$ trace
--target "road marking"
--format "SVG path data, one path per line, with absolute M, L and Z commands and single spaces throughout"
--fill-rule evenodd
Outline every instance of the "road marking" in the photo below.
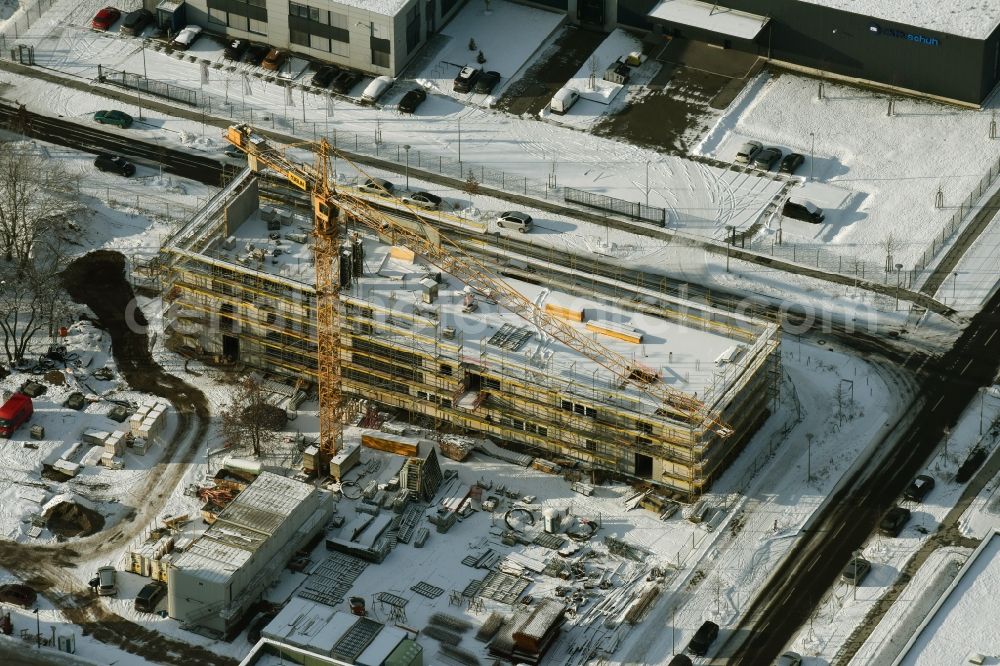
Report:
M 960 373 L 960 374 L 964 374 L 973 361 L 973 359 L 969 359 L 965 365 Z
M 995 330 L 994 330 L 987 339 L 984 344 L 984 346 L 988 344 L 992 340 L 995 335 L 997 331 Z
M 942 402 L 943 398 L 942 394 L 937 401 L 931 409 L 931 411 L 935 411 L 938 405 Z

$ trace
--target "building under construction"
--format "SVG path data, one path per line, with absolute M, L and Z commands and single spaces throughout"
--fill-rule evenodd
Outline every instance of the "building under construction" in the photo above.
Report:
M 705 420 L 679 418 L 633 384 L 622 381 L 586 355 L 546 335 L 541 329 L 498 306 L 487 293 L 473 290 L 387 238 L 359 232 L 346 222 L 350 238 L 342 247 L 340 270 L 342 390 L 345 398 L 362 397 L 486 436 L 559 462 L 650 482 L 689 497 L 700 493 L 765 420 L 778 383 L 778 327 L 770 323 L 663 298 L 637 297 L 625 287 L 612 297 L 583 292 L 570 285 L 551 288 L 507 276 L 506 281 L 540 308 L 656 375 L 675 392 L 701 400 L 733 433 L 725 438 Z M 165 286 L 169 335 L 173 345 L 218 362 L 236 362 L 296 378 L 316 376 L 316 295 L 310 211 L 265 205 L 260 200 L 257 175 L 244 170 L 167 242 Z

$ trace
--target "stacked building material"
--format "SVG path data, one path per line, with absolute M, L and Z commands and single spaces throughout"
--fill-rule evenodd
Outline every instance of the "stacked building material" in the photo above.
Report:
M 452 437 L 443 437 L 440 443 L 441 454 L 450 459 L 462 462 L 467 458 L 474 448 L 473 444 L 469 441 Z
M 130 429 L 133 436 L 149 441 L 154 441 L 162 432 L 165 425 L 165 415 L 168 403 L 153 398 L 146 400 L 129 420 Z
M 153 537 L 129 551 L 127 561 L 127 570 L 133 573 L 165 582 L 167 578 L 167 572 L 176 541 L 173 536 L 161 534 L 155 531 Z

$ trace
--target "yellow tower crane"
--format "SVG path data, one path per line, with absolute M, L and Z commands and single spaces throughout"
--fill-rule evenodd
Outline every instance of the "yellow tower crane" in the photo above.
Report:
M 608 348 L 564 321 L 547 313 L 508 284 L 490 269 L 423 221 L 421 212 L 409 209 L 421 224 L 422 234 L 397 221 L 347 189 L 335 190 L 330 183 L 329 162 L 331 148 L 325 137 L 311 146 L 317 162 L 313 168 L 291 160 L 245 123 L 229 127 L 225 138 L 246 153 L 251 170 L 270 168 L 285 177 L 290 183 L 311 195 L 314 220 L 317 304 L 319 410 L 320 414 L 320 460 L 311 466 L 318 472 L 341 446 L 342 424 L 341 368 L 339 349 L 339 240 L 341 215 L 378 233 L 392 232 L 396 241 L 425 258 L 430 263 L 492 299 L 501 307 L 519 316 L 553 338 L 605 368 L 624 384 L 631 384 L 653 398 L 663 414 L 687 423 L 702 425 L 724 439 L 734 432 L 704 403 L 661 382 L 657 372 Z M 341 153 L 335 154 L 367 178 L 363 169 Z

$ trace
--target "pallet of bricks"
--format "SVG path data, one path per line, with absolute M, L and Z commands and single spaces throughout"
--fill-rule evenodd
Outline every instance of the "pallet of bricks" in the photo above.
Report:
M 103 442 L 103 452 L 101 458 L 101 465 L 109 469 L 120 469 L 123 467 L 122 460 L 124 453 L 127 437 L 127 433 L 122 431 L 114 431 L 107 436 Z
M 129 420 L 131 434 L 142 442 L 134 442 L 133 449 L 138 454 L 144 454 L 147 448 L 154 443 L 163 432 L 166 422 L 165 414 L 168 406 L 166 402 L 151 398 L 147 398 Z

